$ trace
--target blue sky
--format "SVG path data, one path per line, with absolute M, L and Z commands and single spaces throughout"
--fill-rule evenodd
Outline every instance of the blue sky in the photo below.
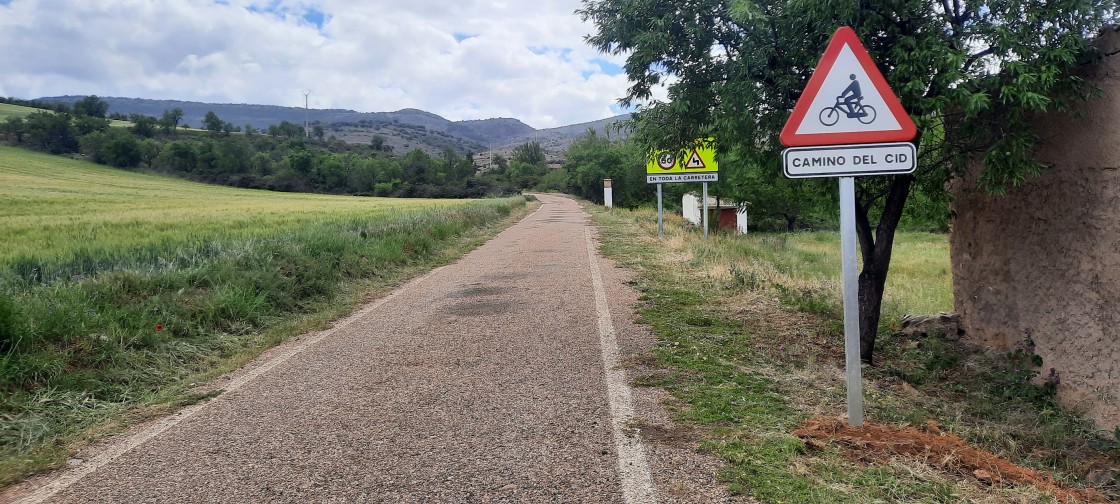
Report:
M 455 120 L 515 117 L 539 129 L 596 120 L 623 112 L 615 103 L 629 86 L 621 69 L 622 57 L 602 55 L 584 44 L 583 37 L 595 29 L 574 14 L 581 0 L 539 0 L 530 8 L 511 0 L 412 0 L 405 2 L 356 2 L 345 0 L 155 0 L 123 2 L 114 0 L 0 0 L 0 68 L 0 95 L 27 98 L 68 94 L 303 106 L 303 90 L 310 89 L 310 106 L 382 112 L 416 107 Z

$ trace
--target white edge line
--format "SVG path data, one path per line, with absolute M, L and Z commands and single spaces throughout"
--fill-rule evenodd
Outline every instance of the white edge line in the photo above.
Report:
M 51 481 L 16 502 L 20 504 L 38 504 L 68 488 L 81 479 L 191 417 L 214 402 L 208 401 L 189 406 L 158 421 L 125 439 L 107 446 L 88 461 L 74 467 L 66 469 Z M 440 267 L 410 281 L 383 297 L 371 303 L 337 323 L 333 327 L 315 334 L 278 354 L 246 373 L 232 380 L 222 389 L 224 394 L 236 391 L 296 355 L 355 322 L 405 291 L 422 282 L 444 268 Z
M 636 435 L 627 435 L 628 424 L 634 417 L 630 388 L 626 383 L 625 370 L 621 367 L 619 348 L 612 321 L 590 229 L 585 229 L 586 240 L 596 306 L 606 386 L 611 417 L 612 433 L 618 454 L 618 470 L 624 499 L 627 504 L 651 504 L 657 502 L 657 495 L 640 437 Z

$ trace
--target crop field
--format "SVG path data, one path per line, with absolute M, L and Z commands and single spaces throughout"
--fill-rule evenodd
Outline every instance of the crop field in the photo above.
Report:
M 29 115 L 40 109 L 38 109 L 4 103 L 0 103 L 0 121 L 4 121 L 10 117 L 21 117 Z
M 32 258 L 46 264 L 81 255 L 105 257 L 121 252 L 154 247 L 171 249 L 182 244 L 266 236 L 291 232 L 313 222 L 340 222 L 356 219 L 381 219 L 419 209 L 463 205 L 463 200 L 385 199 L 244 190 L 178 180 L 160 176 L 128 172 L 55 156 L 47 156 L 20 149 L 0 147 L 0 238 L 5 246 L 0 252 L 0 265 L 18 258 Z
M 0 146 L 0 486 L 65 462 L 73 447 L 142 419 L 208 397 L 192 390 L 194 385 L 238 366 L 290 336 L 325 326 L 331 319 L 348 313 L 372 292 L 383 291 L 416 274 L 459 257 L 529 210 L 525 197 L 475 201 L 368 198 L 267 192 L 206 185 L 155 175 L 123 171 L 56 156 Z

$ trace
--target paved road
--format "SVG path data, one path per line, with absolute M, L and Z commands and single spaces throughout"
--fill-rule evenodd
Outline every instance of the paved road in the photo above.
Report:
M 38 489 L 26 502 L 598 502 L 621 503 L 653 502 L 655 497 L 641 443 L 624 433 L 630 410 L 630 391 L 623 380 L 608 302 L 586 215 L 571 199 L 545 195 L 541 209 L 459 261 L 405 285 L 330 330 L 289 343 L 225 385 L 226 392 L 208 403 L 191 407 L 101 451 Z

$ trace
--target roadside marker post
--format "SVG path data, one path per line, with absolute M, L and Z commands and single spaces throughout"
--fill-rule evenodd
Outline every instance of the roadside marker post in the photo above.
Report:
M 916 149 L 910 141 L 917 135 L 917 129 L 853 30 L 845 25 L 836 31 L 780 134 L 781 143 L 788 147 L 782 154 L 783 173 L 789 178 L 839 177 L 841 249 L 848 424 L 861 427 L 864 423 L 860 350 L 857 253 L 857 233 L 855 221 L 855 176 L 910 174 L 916 170 Z
M 658 238 L 663 240 L 663 210 L 662 185 L 666 183 L 695 182 L 703 182 L 704 206 L 703 218 L 704 238 L 708 238 L 707 186 L 708 182 L 718 182 L 718 164 L 715 159 L 716 154 L 713 149 L 703 147 L 704 141 L 696 140 L 693 147 L 678 154 L 667 151 L 659 151 L 651 152 L 647 164 L 646 179 L 648 183 L 657 184 L 658 204 Z

